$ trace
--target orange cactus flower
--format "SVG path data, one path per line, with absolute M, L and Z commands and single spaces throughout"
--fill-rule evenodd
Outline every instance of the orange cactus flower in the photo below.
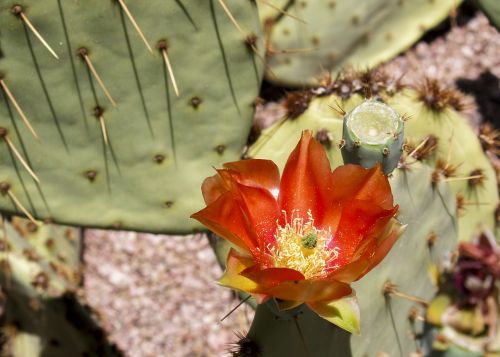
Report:
M 207 207 L 191 216 L 234 245 L 227 258 L 226 270 L 219 283 L 224 286 L 252 294 L 261 303 L 275 297 L 281 308 L 291 308 L 305 303 L 314 311 L 324 318 L 352 332 L 359 331 L 359 312 L 350 283 L 359 279 L 366 274 L 384 258 L 402 232 L 402 226 L 394 217 L 398 209 L 394 204 L 390 186 L 379 165 L 370 170 L 357 165 L 343 165 L 332 171 L 324 149 L 312 136 L 311 131 L 305 131 L 286 163 L 281 180 L 278 168 L 272 161 L 255 159 L 227 163 L 213 176 L 205 179 L 201 188 Z

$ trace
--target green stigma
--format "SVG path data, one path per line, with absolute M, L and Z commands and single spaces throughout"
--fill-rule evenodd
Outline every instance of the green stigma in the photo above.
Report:
M 303 237 L 302 238 L 302 244 L 304 248 L 311 249 L 315 248 L 317 244 L 318 237 L 317 235 L 313 233 L 310 233 Z

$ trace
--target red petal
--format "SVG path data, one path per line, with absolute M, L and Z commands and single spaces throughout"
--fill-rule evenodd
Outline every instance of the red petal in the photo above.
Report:
M 348 283 L 358 280 L 369 272 L 383 260 L 404 230 L 404 228 L 395 218 L 391 218 L 391 221 L 385 225 L 384 230 L 372 233 L 372 238 L 369 239 L 369 243 L 359 255 L 357 259 L 350 263 L 342 267 L 330 275 L 331 278 Z
M 304 280 L 303 274 L 296 270 L 288 268 L 272 268 L 260 269 L 257 265 L 246 269 L 240 273 L 243 276 L 252 280 L 260 286 L 261 288 L 266 289 L 273 287 L 283 282 L 288 281 L 295 281 Z
M 334 201 L 340 201 L 356 199 L 370 201 L 374 205 L 380 206 L 385 209 L 391 209 L 393 206 L 393 198 L 390 185 L 389 186 L 388 178 L 384 175 L 380 163 L 371 169 L 366 169 L 358 165 L 349 165 L 338 166 L 333 172 L 331 176 L 332 185 L 334 189 L 330 197 Z
M 368 238 L 368 235 L 380 219 L 388 219 L 394 215 L 398 208 L 386 210 L 375 205 L 370 201 L 353 200 L 349 202 L 345 202 L 342 208 L 342 212 L 339 224 L 333 238 L 329 244 L 329 249 L 339 248 L 339 254 L 338 258 L 330 262 L 330 265 L 338 265 L 342 266 L 346 264 L 350 263 L 356 251 L 364 239 Z
M 280 217 L 280 213 L 277 201 L 268 190 L 262 188 L 245 186 L 237 183 L 237 185 L 240 200 L 240 206 L 248 224 L 253 229 L 257 236 L 259 249 L 264 252 L 275 243 L 275 236 L 277 221 Z
M 250 159 L 248 160 L 243 160 L 224 164 L 225 168 L 230 170 L 235 173 L 234 177 L 239 183 L 247 186 L 260 187 L 264 188 L 271 192 L 276 197 L 279 189 L 280 177 L 279 170 L 275 163 L 269 160 L 255 159 Z
M 279 201 L 281 209 L 286 211 L 288 217 L 301 217 L 307 220 L 307 215 L 309 209 L 315 219 L 321 221 L 329 200 L 329 195 L 331 194 L 330 177 L 330 165 L 324 149 L 320 143 L 313 139 L 311 131 L 304 131 L 298 144 L 290 156 L 285 166 L 281 182 Z
M 291 269 L 273 268 L 261 270 L 252 257 L 247 256 L 238 252 L 234 249 L 230 249 L 226 263 L 226 269 L 218 284 L 231 288 L 247 292 L 253 295 L 259 303 L 264 302 L 272 296 L 266 292 L 270 287 L 288 280 L 300 280 L 304 278 L 301 273 Z
M 389 252 L 395 243 L 402 234 L 406 226 L 402 226 L 394 217 L 391 223 L 388 224 L 385 231 L 382 235 L 377 241 L 377 247 L 374 255 L 370 259 L 370 264 L 365 272 L 360 276 L 356 279 L 359 279 L 370 271 L 380 263 L 385 257 Z
M 322 229 L 328 231 L 334 232 L 336 231 L 342 215 L 342 210 L 343 208 L 341 202 L 332 202 L 327 209 L 321 221 L 315 221 L 315 225 L 318 229 Z
M 366 169 L 358 165 L 345 165 L 337 167 L 331 175 L 331 185 L 333 189 L 330 195 L 330 203 L 322 221 L 318 222 L 318 226 L 323 229 L 329 229 L 334 233 L 338 227 L 344 204 L 355 199 L 365 201 L 370 205 L 377 206 L 387 210 L 393 208 L 393 198 L 390 185 L 379 164 L 371 169 Z
M 287 281 L 266 290 L 267 294 L 283 300 L 298 301 L 309 302 L 334 300 L 351 294 L 352 290 L 349 285 L 338 281 L 330 280 L 299 280 L 293 282 Z
M 231 189 L 232 183 L 237 182 L 247 186 L 260 187 L 270 191 L 276 198 L 278 194 L 280 178 L 279 171 L 276 165 L 271 160 L 251 159 L 249 160 L 243 160 L 224 164 L 224 169 L 217 170 L 218 174 L 205 179 L 202 185 L 202 191 L 204 199 L 207 205 L 213 202 L 217 199 L 224 193 Z
M 215 233 L 247 251 L 249 250 L 255 255 L 261 255 L 257 249 L 258 245 L 255 234 L 251 228 L 249 228 L 238 203 L 231 192 L 226 192 L 220 196 L 217 200 L 198 212 L 193 214 L 191 217 L 197 220 Z
M 207 205 L 211 204 L 215 201 L 224 193 L 228 191 L 228 189 L 224 183 L 224 182 L 219 174 L 206 178 L 202 184 L 201 188 L 204 200 Z

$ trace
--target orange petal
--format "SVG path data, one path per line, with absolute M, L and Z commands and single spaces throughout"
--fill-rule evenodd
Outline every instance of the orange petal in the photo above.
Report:
M 267 188 L 260 186 L 256 181 L 254 186 L 245 186 L 242 182 L 252 184 L 252 180 L 247 180 L 238 172 L 231 169 L 218 170 L 218 175 L 206 179 L 202 187 L 206 202 L 212 201 L 204 211 L 196 213 L 193 217 L 198 219 L 210 229 L 226 238 L 241 247 L 246 247 L 257 256 L 262 254 L 257 252 L 256 248 L 263 252 L 275 243 L 275 234 L 277 222 L 282 216 L 275 197 Z M 274 164 L 269 165 L 270 161 L 264 160 L 247 160 L 255 163 L 246 166 L 239 162 L 227 164 L 238 168 L 242 166 L 248 168 L 265 166 L 272 175 Z M 238 243 L 237 239 L 226 232 L 220 233 L 222 228 L 234 233 L 244 244 Z M 224 205 L 219 201 L 225 201 Z M 221 210 L 218 215 L 217 209 Z M 218 196 L 216 200 L 211 200 Z M 268 180 L 267 184 L 272 181 Z
M 393 218 L 390 223 L 387 227 L 384 233 L 378 240 L 378 244 L 374 255 L 369 259 L 370 263 L 368 267 L 358 279 L 362 278 L 366 274 L 379 264 L 386 256 L 389 252 L 397 240 L 403 233 L 406 228 L 406 225 L 403 226 L 400 222 Z
M 388 210 L 393 208 L 393 197 L 390 185 L 387 176 L 384 175 L 381 164 L 377 163 L 375 167 L 369 170 L 369 175 L 366 180 L 359 189 L 355 197 L 356 199 L 370 201 L 374 204 Z
M 228 190 L 222 179 L 219 174 L 214 175 L 205 179 L 201 186 L 203 197 L 206 204 L 208 205 L 214 202 L 224 193 L 228 191 Z
M 225 168 L 230 170 L 235 173 L 234 178 L 241 184 L 248 186 L 261 187 L 271 192 L 275 198 L 277 196 L 279 191 L 280 177 L 279 170 L 275 163 L 269 160 L 255 159 L 248 159 L 224 164 Z
M 277 201 L 268 190 L 258 187 L 253 187 L 236 184 L 238 189 L 239 203 L 241 209 L 249 226 L 253 229 L 258 239 L 258 246 L 261 252 L 268 250 L 270 246 L 274 245 L 277 222 L 281 215 L 279 209 Z
M 266 291 L 267 294 L 283 300 L 311 302 L 337 299 L 351 294 L 352 290 L 348 284 L 333 280 L 301 280 L 292 282 L 288 281 L 282 283 L 274 287 L 267 288 Z
M 379 206 L 385 209 L 391 209 L 393 206 L 393 198 L 388 178 L 384 175 L 380 163 L 371 169 L 366 169 L 358 165 L 347 164 L 336 168 L 331 175 L 331 179 L 333 188 L 333 192 L 331 196 L 332 201 L 340 201 L 356 199 L 361 200 L 371 201 L 373 205 Z
M 272 297 L 268 295 L 262 294 L 251 293 L 252 297 L 256 300 L 257 304 L 262 304 L 266 302 L 270 299 L 272 298 Z
M 295 281 L 304 280 L 303 274 L 294 269 L 286 268 L 279 268 L 275 267 L 262 269 L 256 265 L 252 267 L 248 268 L 241 272 L 241 275 L 246 277 L 250 279 L 259 285 L 263 289 L 271 288 L 283 282 L 288 281 Z
M 332 202 L 327 209 L 321 220 L 315 220 L 315 224 L 316 228 L 321 229 L 328 231 L 334 232 L 337 230 L 342 214 L 342 204 L 339 202 Z
M 337 167 L 333 172 L 331 176 L 331 184 L 333 188 L 333 192 L 330 196 L 331 201 L 325 214 L 323 221 L 318 222 L 320 228 L 335 232 L 340 221 L 343 205 L 352 200 L 360 200 L 365 201 L 368 205 L 380 207 L 387 210 L 393 208 L 393 198 L 387 177 L 383 173 L 381 166 L 378 163 L 373 169 L 366 169 L 358 165 L 345 165 Z
M 286 211 L 288 217 L 301 217 L 307 220 L 307 215 L 309 209 L 314 218 L 320 221 L 327 207 L 331 191 L 330 182 L 330 165 L 325 150 L 322 145 L 313 138 L 311 131 L 304 131 L 298 144 L 291 154 L 284 169 L 280 187 L 279 201 L 281 209 Z
M 364 252 L 354 261 L 340 268 L 331 274 L 330 277 L 336 280 L 348 283 L 358 280 L 364 276 L 383 260 L 399 237 L 401 236 L 405 228 L 397 219 L 391 218 L 390 222 L 385 227 L 384 231 L 374 238 L 369 240 L 370 244 L 366 247 Z
M 279 312 L 280 311 L 291 310 L 303 304 L 303 302 L 299 301 L 300 302 L 295 301 L 291 301 L 278 299 L 279 300 L 275 300 L 276 305 L 277 304 Z
M 271 192 L 274 197 L 278 197 L 280 177 L 278 168 L 271 160 L 251 159 L 232 162 L 224 164 L 224 169 L 217 170 L 217 174 L 211 177 L 206 178 L 202 185 L 202 191 L 204 199 L 207 205 L 213 202 L 217 199 L 224 193 L 230 190 L 235 182 L 248 186 L 263 188 Z
M 217 200 L 198 212 L 190 216 L 197 220 L 215 233 L 231 242 L 246 251 L 250 251 L 254 254 L 259 255 L 258 244 L 255 234 L 251 228 L 247 226 L 247 223 L 237 202 L 231 192 L 226 192 L 220 196 Z
M 371 201 L 353 200 L 344 202 L 342 209 L 342 214 L 337 228 L 332 239 L 329 244 L 330 249 L 338 248 L 340 253 L 338 258 L 331 263 L 334 265 L 344 265 L 349 263 L 357 249 L 374 227 L 379 220 L 385 218 L 393 216 L 398 208 L 386 210 L 374 205 Z

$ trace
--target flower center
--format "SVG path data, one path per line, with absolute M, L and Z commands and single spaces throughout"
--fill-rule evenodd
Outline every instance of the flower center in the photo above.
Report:
M 284 267 L 293 269 L 299 271 L 304 275 L 306 279 L 317 277 L 321 277 L 325 272 L 327 263 L 332 260 L 338 258 L 339 250 L 338 246 L 332 249 L 327 247 L 332 235 L 330 230 L 320 230 L 314 226 L 314 220 L 309 209 L 307 219 L 292 216 L 290 223 L 287 218 L 284 211 L 286 226 L 278 226 L 275 235 L 276 242 L 275 246 L 269 248 L 272 257 L 276 267 Z
M 304 248 L 308 249 L 312 249 L 316 247 L 318 238 L 316 234 L 314 233 L 310 233 L 303 237 L 302 238 L 302 244 Z

